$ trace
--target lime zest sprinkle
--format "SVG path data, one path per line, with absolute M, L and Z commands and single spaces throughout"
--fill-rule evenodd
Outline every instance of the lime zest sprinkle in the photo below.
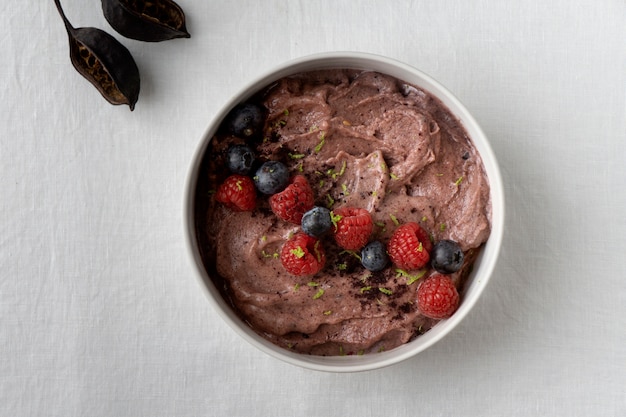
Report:
M 440 230 L 443 231 L 445 231 L 447 226 L 445 225 L 447 224 L 443 223 L 440 226 Z
M 410 285 L 422 278 L 426 273 L 428 271 L 424 270 L 420 271 L 417 274 L 413 275 L 404 270 L 400 269 L 396 269 L 395 271 L 397 275 L 395 276 L 399 277 L 403 277 L 407 278 L 407 285 Z
M 319 286 L 319 283 L 312 281 L 307 283 L 307 286 L 311 287 L 315 287 Z
M 455 185 L 458 186 L 460 185 L 463 180 L 463 176 L 461 176 L 455 181 Z
M 305 157 L 307 155 L 299 153 L 296 154 L 288 153 L 288 156 L 292 159 L 300 159 Z
M 267 236 L 266 235 L 262 235 L 261 237 L 261 241 L 264 242 L 268 241 L 267 240 Z
M 207 194 L 210 195 L 215 194 L 217 191 L 213 189 L 209 190 L 208 190 Z
M 343 250 L 343 251 L 339 253 L 339 255 L 346 254 L 346 253 L 351 255 L 358 259 L 360 262 L 361 258 L 361 257 L 356 251 L 352 250 Z
M 391 171 L 390 176 L 393 180 L 397 180 L 400 178 L 397 175 L 392 172 Z
M 391 219 L 396 226 L 400 226 L 398 225 L 400 224 L 396 216 L 392 214 L 389 214 L 390 219 Z
M 283 112 L 284 115 L 287 116 L 289 115 L 289 110 L 287 109 L 286 108 Z
M 242 184 L 242 180 L 237 180 L 236 182 L 236 186 L 239 191 L 243 190 Z
M 319 129 L 317 125 L 312 125 L 309 130 L 310 133 L 317 131 Z
M 384 294 L 389 296 L 393 294 L 393 291 L 387 288 L 383 287 L 378 287 L 379 291 Z
M 272 255 L 267 253 L 265 250 L 262 250 L 261 253 L 264 258 L 268 258 L 272 257 Z
M 426 222 L 428 220 L 427 216 L 423 216 L 421 219 L 422 222 Z
M 383 346 L 382 346 L 378 349 L 378 353 L 381 353 L 385 351 L 385 347 Z
M 332 310 L 326 310 L 328 311 L 324 311 L 323 314 L 327 316 L 331 315 L 332 314 Z
M 375 222 L 374 224 L 379 227 L 385 227 L 385 223 L 383 222 Z
M 338 223 L 342 218 L 342 216 L 341 215 L 337 215 L 332 211 L 330 211 L 331 222 L 334 226 L 335 230 L 336 231 L 338 227 Z M 332 203 L 330 203 L 330 205 L 331 207 L 334 202 L 332 199 L 329 194 L 326 195 L 332 200 Z
M 318 262 L 321 263 L 322 261 L 322 254 L 319 249 L 320 241 L 321 240 L 317 240 L 314 245 L 314 252 L 316 256 Z
M 280 254 L 278 252 L 274 252 L 273 257 L 276 259 L 280 257 Z
M 420 242 L 416 249 L 416 252 L 423 252 L 423 246 L 422 242 Z
M 315 299 L 319 299 L 324 293 L 325 292 L 324 289 L 320 288 L 317 292 L 312 298 Z
M 441 177 L 445 174 L 441 173 L 436 174 L 437 177 Z
M 304 257 L 306 253 L 305 252 L 299 245 L 297 248 L 290 250 L 290 253 L 294 255 L 298 258 L 300 259 Z
M 319 183 L 319 187 L 322 188 L 324 186 L 325 182 L 324 180 L 320 180 Z
M 327 200 L 327 207 L 330 208 L 334 205 L 335 201 L 330 194 L 326 194 Z
M 364 286 L 366 287 L 362 287 L 360 290 L 361 293 L 364 293 L 371 290 L 373 288 L 370 286 Z
M 325 143 L 325 140 L 326 136 L 325 132 L 322 132 L 320 136 L 320 142 L 316 145 L 315 149 L 314 147 L 315 152 L 319 153 L 323 147 Z
M 297 169 L 299 172 L 303 172 L 304 171 L 303 166 L 303 162 L 300 162 L 297 167 Z
M 342 123 L 345 126 L 351 126 L 351 123 L 347 120 L 343 120 Z
M 381 170 L 382 172 L 386 172 L 387 170 L 387 166 L 383 161 L 380 165 Z
M 343 262 L 345 263 L 341 263 L 337 265 L 337 269 L 341 271 L 347 269 L 347 263 Z
M 345 173 L 346 165 L 347 165 L 346 160 L 343 160 L 342 162 L 342 166 L 337 176 L 341 176 Z M 336 178 L 334 174 L 333 176 L 334 180 Z
M 343 192 L 346 196 L 350 194 L 348 190 L 347 185 L 344 183 L 341 184 L 342 190 Z
M 296 283 L 294 287 L 294 291 L 298 291 L 300 287 L 300 283 Z
M 259 180 L 259 176 L 257 175 L 256 174 L 253 178 L 254 181 L 258 181 Z

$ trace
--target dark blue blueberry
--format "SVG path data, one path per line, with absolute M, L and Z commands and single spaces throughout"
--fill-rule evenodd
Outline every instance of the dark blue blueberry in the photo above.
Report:
M 251 103 L 245 103 L 237 106 L 230 111 L 228 118 L 228 129 L 236 136 L 242 138 L 250 138 L 259 136 L 262 131 L 264 123 L 264 109 L 258 105 Z
M 282 163 L 278 161 L 269 161 L 262 164 L 256 172 L 255 176 L 253 178 L 255 184 L 257 188 L 261 193 L 271 195 L 282 191 L 287 186 L 289 179 L 289 172 L 287 167 Z
M 431 266 L 437 271 L 443 274 L 448 274 L 456 272 L 460 269 L 463 264 L 464 256 L 463 252 L 458 244 L 451 240 L 441 240 L 434 245 L 430 255 L 431 259 Z
M 233 145 L 228 148 L 226 161 L 228 169 L 233 173 L 238 174 L 245 175 L 249 173 L 255 160 L 255 155 L 253 150 L 246 145 L 236 144 L 238 145 Z
M 361 262 L 364 267 L 369 270 L 375 272 L 380 271 L 386 267 L 388 263 L 389 259 L 387 253 L 385 245 L 379 241 L 373 241 L 366 245 L 361 251 Z
M 332 224 L 331 215 L 330 210 L 324 207 L 315 206 L 304 214 L 302 218 L 301 225 L 302 230 L 307 234 L 314 237 L 319 237 L 326 233 L 331 228 Z

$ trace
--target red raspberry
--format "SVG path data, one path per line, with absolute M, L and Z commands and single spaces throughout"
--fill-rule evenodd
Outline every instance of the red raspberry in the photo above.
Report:
M 430 258 L 429 252 L 432 250 L 432 243 L 427 233 L 415 222 L 409 222 L 397 228 L 390 239 L 387 248 L 390 258 L 395 265 L 402 269 L 411 270 L 421 268 L 427 264 Z
M 373 228 L 373 222 L 370 213 L 366 210 L 361 208 L 341 207 L 333 212 L 334 217 L 339 216 L 336 226 L 332 229 L 335 240 L 340 247 L 347 250 L 358 250 L 367 244 Z
M 219 187 L 215 196 L 216 200 L 224 205 L 234 211 L 253 211 L 256 206 L 256 194 L 255 185 L 250 177 L 235 174 L 228 177 Z
M 272 210 L 278 217 L 288 222 L 296 224 L 300 224 L 304 213 L 314 207 L 314 194 L 308 182 L 304 176 L 300 175 L 296 175 L 290 179 L 290 182 L 284 190 L 279 193 L 272 195 L 269 199 L 269 203 Z
M 417 291 L 417 296 L 418 310 L 425 316 L 434 319 L 441 319 L 450 317 L 455 312 L 458 307 L 459 301 L 459 294 L 451 278 L 447 275 L 435 274 L 423 281 L 420 285 Z
M 280 256 L 281 261 L 285 269 L 290 273 L 297 276 L 304 275 L 313 275 L 320 271 L 324 266 L 326 259 L 324 248 L 319 240 L 304 233 L 298 232 L 283 245 Z

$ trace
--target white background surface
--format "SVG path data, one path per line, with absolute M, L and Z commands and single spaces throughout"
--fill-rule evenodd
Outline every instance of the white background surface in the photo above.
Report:
M 0 272 L 0 416 L 418 416 L 626 416 L 626 4 L 623 0 L 555 1 L 223 1 L 179 0 L 187 16 L 191 39 L 149 44 L 122 38 L 104 21 L 98 0 L 63 0 L 66 13 L 75 26 L 97 26 L 115 35 L 132 51 L 142 74 L 142 90 L 135 111 L 109 105 L 70 65 L 66 34 L 52 0 L 35 2 L 8 0 L 0 4 Z M 481 123 L 501 164 L 507 200 L 506 236 L 494 277 L 475 309 L 451 335 L 415 358 L 382 370 L 356 374 L 321 374 L 284 364 L 243 343 L 208 305 L 185 250 L 182 213 L 184 188 L 189 165 L 204 130 L 219 107 L 246 82 L 281 62 L 314 52 L 350 50 L 385 54 L 421 69 L 452 90 Z

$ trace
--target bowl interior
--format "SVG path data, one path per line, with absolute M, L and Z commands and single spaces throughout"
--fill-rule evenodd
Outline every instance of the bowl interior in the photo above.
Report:
M 468 313 L 475 304 L 488 282 L 495 266 L 502 240 L 504 219 L 504 201 L 501 177 L 496 159 L 486 137 L 475 120 L 460 102 L 444 87 L 429 76 L 414 68 L 389 58 L 369 54 L 339 52 L 314 55 L 287 62 L 247 84 L 222 107 L 206 130 L 194 158 L 188 177 L 185 204 L 186 233 L 188 248 L 200 278 L 201 284 L 209 300 L 220 315 L 240 336 L 262 351 L 286 362 L 306 368 L 323 371 L 342 372 L 364 371 L 392 365 L 413 356 L 434 344 L 451 331 Z M 198 172 L 210 140 L 216 132 L 221 122 L 235 105 L 246 100 L 260 90 L 283 77 L 306 71 L 336 68 L 346 68 L 377 71 L 389 75 L 426 90 L 440 99 L 462 123 L 481 156 L 490 184 L 492 211 L 492 229 L 489 239 L 476 260 L 473 270 L 468 278 L 459 308 L 451 318 L 441 321 L 430 330 L 409 343 L 386 352 L 357 356 L 313 356 L 291 352 L 275 345 L 259 336 L 242 321 L 223 298 L 205 269 L 200 254 L 196 232 L 194 205 Z

